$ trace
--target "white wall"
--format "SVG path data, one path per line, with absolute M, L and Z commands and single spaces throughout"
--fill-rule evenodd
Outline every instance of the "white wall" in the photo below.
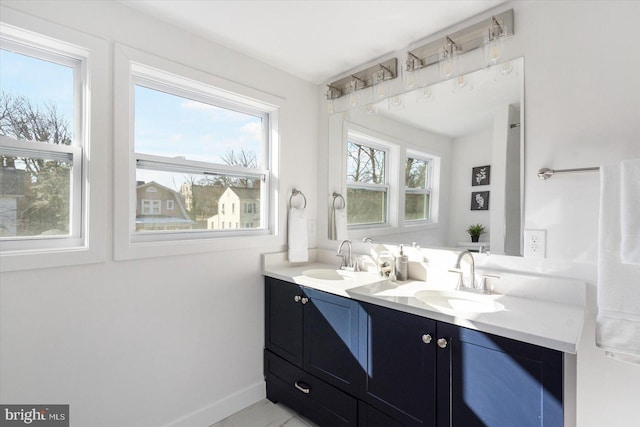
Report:
M 118 262 L 112 261 L 112 225 L 108 228 L 107 262 L 91 265 L 2 273 L 0 289 L 0 402 L 5 403 L 50 403 L 71 404 L 71 426 L 144 426 L 177 425 L 206 426 L 264 397 L 262 366 L 263 332 L 263 289 L 260 254 L 284 249 L 284 234 L 274 246 Z M 264 64 L 147 17 L 116 2 L 106 1 L 3 1 L 3 5 L 103 38 L 110 44 L 110 68 L 115 41 L 284 98 L 279 117 L 280 142 L 279 207 L 283 213 L 292 187 L 301 189 L 307 197 L 309 218 L 315 221 L 317 162 L 309 154 L 317 149 L 316 87 Z M 108 201 L 112 207 L 112 160 L 113 140 L 109 137 Z M 109 87 L 109 96 L 101 101 L 109 106 L 110 116 L 103 119 L 110 124 L 113 116 L 111 78 L 99 84 Z M 280 230 L 284 230 L 286 216 L 280 216 Z
M 547 181 L 538 180 L 535 175 L 540 167 L 567 168 L 594 166 L 623 159 L 640 157 L 640 81 L 637 77 L 640 66 L 640 39 L 636 33 L 640 18 L 640 2 L 608 1 L 580 2 L 562 1 L 558 2 L 515 2 L 516 36 L 510 50 L 514 56 L 523 55 L 525 60 L 525 228 L 547 230 L 547 258 L 558 263 L 557 270 L 564 274 L 584 277 L 589 285 L 588 312 L 577 359 L 577 425 L 581 427 L 632 427 L 638 424 L 638 400 L 640 396 L 640 366 L 628 365 L 607 359 L 602 351 L 596 348 L 594 328 L 599 190 L 598 173 L 557 176 Z
M 452 169 L 444 172 L 449 174 L 451 179 L 450 210 L 449 216 L 450 220 L 447 247 L 456 247 L 457 242 L 470 242 L 470 238 L 466 230 L 469 225 L 479 223 L 485 226 L 486 234 L 481 235 L 479 242 L 490 242 L 490 213 L 495 212 L 491 198 L 494 193 L 495 184 L 493 175 L 491 179 L 491 184 L 483 186 L 472 186 L 472 168 L 477 166 L 492 165 L 492 150 L 493 126 L 469 135 L 463 136 L 453 140 L 452 160 L 454 159 Z M 470 211 L 471 200 L 471 193 L 476 191 L 490 191 L 489 204 L 489 210 Z
M 595 345 L 596 275 L 599 196 L 599 177 L 597 173 L 556 176 L 547 181 L 537 180 L 537 170 L 544 167 L 557 169 L 594 166 L 640 156 L 640 38 L 636 35 L 640 21 L 640 1 L 515 1 L 499 7 L 496 11 L 513 8 L 515 13 L 515 37 L 505 42 L 506 58 L 525 57 L 525 115 L 523 124 L 525 142 L 525 228 L 547 230 L 547 260 L 543 262 L 496 256 L 491 262 L 524 270 L 582 279 L 588 283 L 588 309 L 577 358 L 577 378 L 574 386 L 577 393 L 577 427 L 634 427 L 638 425 L 638 403 L 640 396 L 640 367 L 608 359 Z M 482 60 L 482 52 L 474 51 L 459 59 L 463 73 L 477 69 Z M 323 145 L 327 142 L 321 108 L 319 161 L 321 165 L 328 161 Z M 333 248 L 333 242 L 320 241 L 320 246 Z M 319 186 L 320 195 L 325 189 L 322 175 Z M 319 216 L 319 228 L 324 220 Z

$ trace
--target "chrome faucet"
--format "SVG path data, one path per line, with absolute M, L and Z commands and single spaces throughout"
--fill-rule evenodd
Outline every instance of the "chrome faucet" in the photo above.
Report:
M 352 254 L 352 245 L 350 240 L 343 240 L 340 244 L 336 256 L 342 257 L 342 261 L 341 264 L 340 269 L 345 270 L 354 270 L 354 264 Z M 347 256 L 342 253 L 343 247 L 346 243 L 348 250 Z
M 457 273 L 460 275 L 458 284 L 457 289 L 463 286 L 468 288 L 475 289 L 475 268 L 474 259 L 470 251 L 466 250 L 461 251 L 454 266 L 454 269 L 449 271 Z M 461 270 L 461 262 L 465 255 L 468 255 L 469 259 L 470 270 L 469 275 L 470 273 L 469 283 L 465 285 L 463 278 L 463 273 Z

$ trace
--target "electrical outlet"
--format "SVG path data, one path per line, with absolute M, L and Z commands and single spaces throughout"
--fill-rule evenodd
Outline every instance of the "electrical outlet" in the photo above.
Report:
M 545 258 L 546 254 L 546 230 L 524 230 L 524 257 L 535 258 Z

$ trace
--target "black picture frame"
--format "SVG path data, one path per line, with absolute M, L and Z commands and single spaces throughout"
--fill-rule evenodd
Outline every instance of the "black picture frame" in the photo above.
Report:
M 472 186 L 490 185 L 490 179 L 491 167 L 489 164 L 484 166 L 472 167 Z
M 471 211 L 478 210 L 489 210 L 489 201 L 490 191 L 484 191 L 480 192 L 471 192 Z

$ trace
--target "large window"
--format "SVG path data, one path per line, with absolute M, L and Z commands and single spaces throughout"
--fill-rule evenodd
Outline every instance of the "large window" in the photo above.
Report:
M 388 150 L 363 136 L 349 133 L 347 144 L 347 221 L 349 226 L 384 224 L 388 222 L 388 192 L 389 188 L 388 181 Z
M 133 75 L 134 111 L 134 148 L 136 160 L 135 188 L 137 203 L 135 229 L 137 233 L 165 231 L 188 231 L 253 230 L 266 228 L 265 205 L 268 198 L 264 189 L 267 176 L 269 113 L 252 107 L 182 85 L 174 78 L 170 83 L 157 74 L 150 76 L 141 68 Z M 241 211 L 234 207 L 249 204 L 257 207 L 253 211 Z M 149 200 L 149 191 L 153 191 L 153 200 Z M 160 209 L 163 204 L 172 209 Z
M 0 203 L 0 238 L 4 250 L 51 248 L 81 245 L 86 231 L 83 222 L 83 151 L 85 147 L 83 103 L 82 99 L 85 81 L 84 65 L 85 59 L 66 51 L 40 47 L 25 41 L 3 35 L 0 47 L 0 180 L 1 184 Z
M 431 180 L 432 160 L 426 157 L 409 153 L 407 157 L 405 169 L 405 221 L 426 221 L 430 219 Z

